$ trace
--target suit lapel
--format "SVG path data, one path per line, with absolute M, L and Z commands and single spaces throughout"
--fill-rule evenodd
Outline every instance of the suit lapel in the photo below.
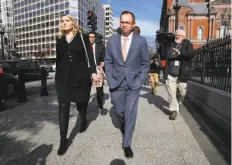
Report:
M 121 35 L 117 35 L 117 39 L 116 44 L 119 55 L 122 62 L 124 62 L 122 55 L 122 51 L 121 42 Z
M 135 40 L 136 36 L 133 32 L 131 44 L 127 55 L 125 63 L 127 62 L 131 55 L 132 51 L 135 46 Z

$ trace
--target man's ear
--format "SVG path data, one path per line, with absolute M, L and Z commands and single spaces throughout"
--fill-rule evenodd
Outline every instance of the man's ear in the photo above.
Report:
M 136 26 L 136 22 L 134 22 L 133 25 L 134 28 Z

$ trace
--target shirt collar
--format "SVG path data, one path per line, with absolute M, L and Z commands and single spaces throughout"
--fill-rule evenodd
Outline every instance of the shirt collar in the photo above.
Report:
M 127 35 L 128 40 L 132 40 L 133 32 L 128 36 Z M 121 37 L 122 41 L 125 37 L 123 34 Z

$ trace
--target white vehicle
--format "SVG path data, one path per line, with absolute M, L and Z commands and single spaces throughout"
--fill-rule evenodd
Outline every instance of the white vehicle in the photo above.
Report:
M 52 65 L 53 71 L 56 71 L 56 62 Z

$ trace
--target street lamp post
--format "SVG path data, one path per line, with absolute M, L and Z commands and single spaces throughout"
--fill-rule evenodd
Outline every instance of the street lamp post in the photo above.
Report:
M 227 13 L 225 8 L 222 14 L 221 13 L 221 17 L 222 21 L 221 19 L 221 25 L 223 25 L 224 29 L 223 33 L 223 37 L 225 37 L 227 34 L 230 28 L 230 25 L 231 15 L 229 12 L 226 16 L 225 13 Z
M 182 6 L 178 4 L 178 0 L 176 0 L 176 3 L 174 7 L 173 8 L 175 11 L 175 30 L 179 29 L 178 28 L 178 13 L 181 7 Z
M 5 28 L 2 24 L 0 27 L 0 29 L 1 41 L 2 55 L 2 60 L 6 59 L 5 58 L 4 55 L 4 42 L 3 37 L 5 32 Z
M 208 4 L 207 5 L 208 11 L 207 15 L 208 19 L 208 32 L 207 45 L 208 45 L 210 34 L 210 0 L 207 0 Z

